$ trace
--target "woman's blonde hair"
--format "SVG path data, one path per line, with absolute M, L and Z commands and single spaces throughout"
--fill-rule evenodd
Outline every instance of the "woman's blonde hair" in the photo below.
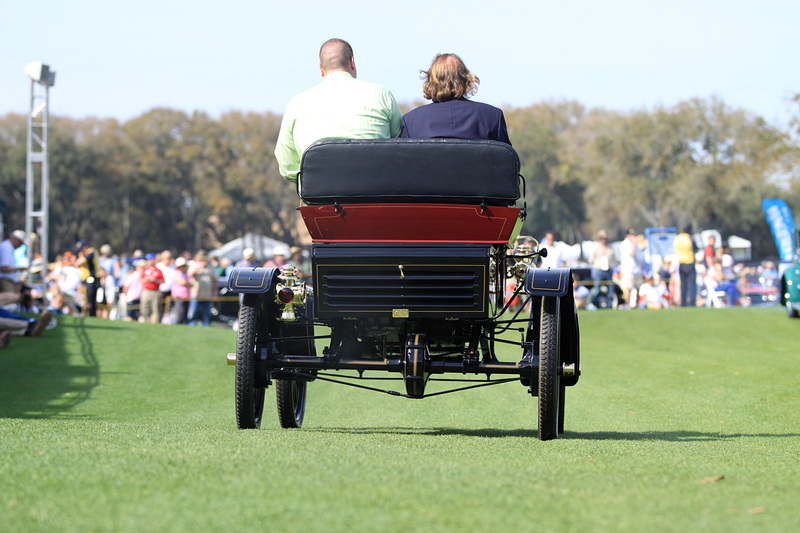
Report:
M 469 97 L 476 93 L 480 82 L 478 77 L 470 73 L 463 61 L 458 55 L 447 53 L 436 55 L 428 71 L 421 70 L 422 78 L 425 82 L 423 86 L 423 94 L 425 98 L 436 102 L 440 102 Z

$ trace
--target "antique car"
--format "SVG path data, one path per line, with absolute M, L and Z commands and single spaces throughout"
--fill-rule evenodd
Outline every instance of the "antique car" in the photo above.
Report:
M 797 318 L 800 314 L 800 230 L 795 230 L 795 245 L 794 249 L 793 260 L 791 264 L 781 265 L 780 292 L 780 303 L 785 307 L 790 318 Z
M 780 289 L 778 279 L 768 278 L 756 272 L 754 273 L 746 273 L 741 276 L 741 305 L 747 307 L 766 306 L 778 304 Z
M 275 385 L 280 425 L 297 429 L 303 424 L 308 383 L 324 380 L 414 399 L 486 386 L 517 382 L 538 398 L 538 438 L 552 440 L 564 431 L 564 389 L 577 383 L 580 374 L 578 322 L 569 269 L 543 269 L 534 267 L 538 255 L 547 253 L 532 238 L 516 239 L 526 211 L 516 205 L 524 183 L 517 154 L 507 143 L 449 139 L 331 140 L 316 142 L 303 155 L 297 191 L 304 203 L 299 210 L 313 240 L 311 251 L 313 287 L 299 280 L 292 265 L 279 268 L 236 268 L 228 278 L 228 289 L 242 295 L 236 353 L 228 355 L 228 363 L 235 366 L 235 401 L 238 428 L 260 428 L 267 387 Z M 371 379 L 397 380 L 399 391 L 364 385 Z M 425 388 L 433 381 L 448 382 L 431 392 Z M 515 312 L 508 308 L 510 300 L 523 300 Z M 516 280 L 507 290 L 507 278 Z

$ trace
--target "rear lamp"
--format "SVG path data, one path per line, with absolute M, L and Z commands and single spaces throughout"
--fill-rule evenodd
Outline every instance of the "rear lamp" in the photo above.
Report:
M 278 293 L 278 298 L 282 303 L 287 304 L 291 302 L 294 298 L 294 291 L 290 288 L 286 287 L 281 289 Z

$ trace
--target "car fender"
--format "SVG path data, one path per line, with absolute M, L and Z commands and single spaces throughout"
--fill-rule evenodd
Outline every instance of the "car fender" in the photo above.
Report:
M 572 386 L 577 383 L 580 373 L 580 337 L 577 310 L 574 303 L 572 271 L 568 268 L 543 268 L 529 267 L 525 275 L 524 289 L 526 293 L 535 297 L 540 296 L 557 297 L 561 300 L 560 311 L 562 363 L 573 366 L 578 371 L 572 376 L 563 378 L 564 385 Z
M 790 265 L 783 271 L 781 281 L 781 304 L 785 305 L 788 301 L 794 304 L 800 303 L 800 264 L 796 263 Z
M 571 270 L 567 268 L 541 268 L 529 267 L 526 273 L 524 285 L 524 289 L 527 294 L 535 296 L 547 296 L 562 297 L 571 293 L 572 289 Z
M 274 284 L 274 281 L 278 273 L 278 268 L 248 267 L 237 267 L 233 269 L 228 277 L 227 286 L 231 292 L 243 294 L 266 294 Z

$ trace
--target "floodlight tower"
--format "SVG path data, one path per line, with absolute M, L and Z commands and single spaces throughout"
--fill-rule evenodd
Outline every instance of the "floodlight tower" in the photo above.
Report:
M 49 92 L 50 87 L 54 86 L 56 73 L 47 65 L 40 62 L 32 62 L 23 69 L 30 79 L 30 97 L 31 107 L 28 119 L 27 159 L 26 174 L 26 231 L 28 238 L 27 256 L 29 269 L 33 266 L 33 248 L 32 234 L 38 229 L 39 243 L 43 262 L 42 279 L 44 279 L 48 258 L 49 228 L 48 194 L 49 184 L 48 161 Z M 35 202 L 35 193 L 38 189 L 40 202 Z M 29 270 L 27 283 L 31 283 L 31 271 Z M 39 219 L 38 228 L 34 222 Z M 38 184 L 35 177 L 39 178 Z

